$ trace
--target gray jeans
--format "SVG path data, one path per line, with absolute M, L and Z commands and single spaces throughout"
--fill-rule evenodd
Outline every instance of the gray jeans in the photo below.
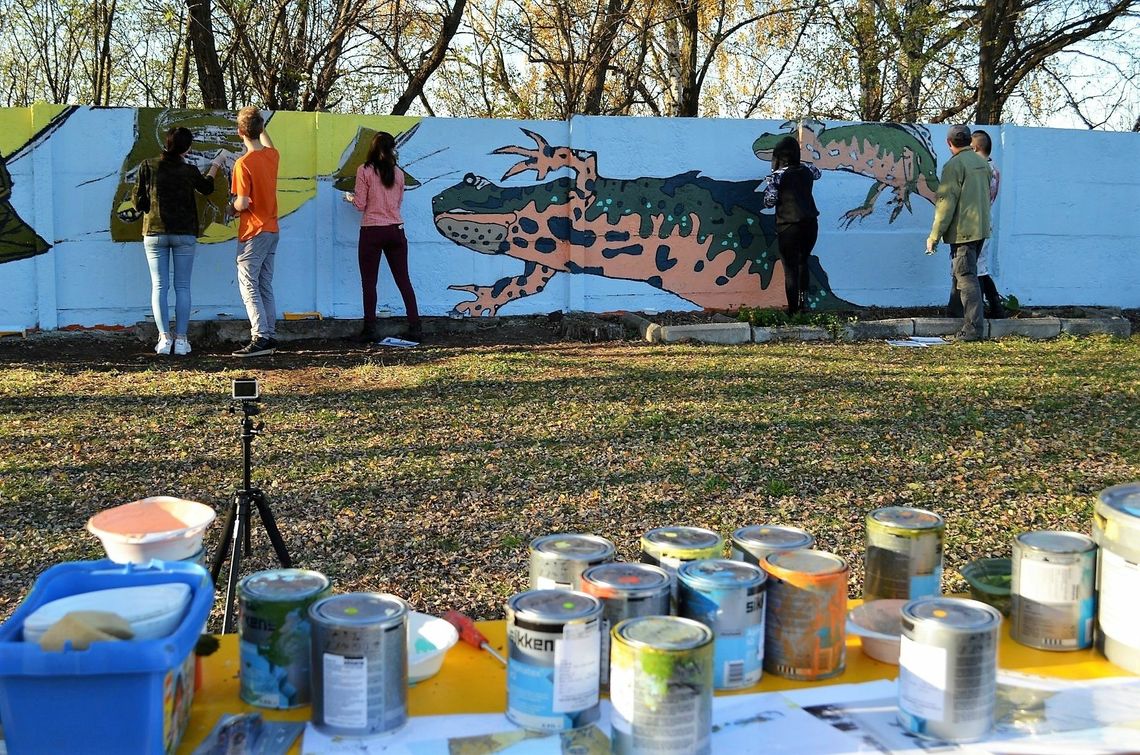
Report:
M 983 241 L 973 241 L 962 244 L 951 245 L 950 250 L 952 261 L 952 296 L 955 291 L 961 296 L 965 319 L 960 335 L 982 337 L 984 326 L 982 296 L 977 270 L 977 258 Z
M 276 309 L 272 287 L 275 253 L 279 238 L 279 233 L 262 232 L 246 241 L 238 241 L 237 267 L 239 290 L 251 324 L 251 340 L 262 338 L 271 338 L 275 336 Z

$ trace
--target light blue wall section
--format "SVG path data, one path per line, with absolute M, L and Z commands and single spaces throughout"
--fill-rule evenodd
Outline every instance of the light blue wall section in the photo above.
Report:
M 403 210 L 411 246 L 411 271 L 422 314 L 444 315 L 473 296 L 450 286 L 488 286 L 524 271 L 524 256 L 514 246 L 499 254 L 480 253 L 457 243 L 435 228 L 438 212 L 462 208 L 433 207 L 433 199 L 471 173 L 501 187 L 533 187 L 576 175 L 565 167 L 539 178 L 531 171 L 503 177 L 524 155 L 494 153 L 502 147 L 536 148 L 523 129 L 537 133 L 551 145 L 596 154 L 599 177 L 625 181 L 648 179 L 655 202 L 664 180 L 694 171 L 719 183 L 754 181 L 768 174 L 768 165 L 753 154 L 753 142 L 764 133 L 782 131 L 776 121 L 575 117 L 570 123 L 425 119 L 401 151 L 401 164 L 423 184 L 407 193 Z M 1000 291 L 1015 293 L 1023 303 L 1039 305 L 1084 304 L 1140 307 L 1140 135 L 1005 127 L 990 128 L 1004 182 L 997 206 L 994 273 Z M 149 279 L 141 242 L 113 242 L 107 220 L 134 137 L 134 110 L 79 108 L 51 134 L 5 158 L 14 183 L 10 206 L 54 247 L 44 255 L 0 264 L 0 327 L 130 325 L 149 315 Z M 931 202 L 914 192 L 892 223 L 891 190 L 883 190 L 869 216 L 846 223 L 843 214 L 862 205 L 875 180 L 852 172 L 827 169 L 814 194 L 822 214 L 816 254 L 835 296 L 860 306 L 920 306 L 945 304 L 949 283 L 949 261 L 944 244 L 934 258 L 922 254 L 934 212 Z M 282 220 L 275 282 L 279 311 L 321 311 L 326 317 L 357 318 L 361 313 L 356 247 L 360 216 L 333 187 L 334 176 L 318 176 L 315 195 Z M 541 291 L 501 306 L 498 315 L 545 313 L 558 310 L 597 311 L 695 309 L 722 285 L 696 275 L 685 291 L 656 286 L 651 256 L 654 237 L 643 266 L 621 277 L 561 271 Z M 234 270 L 235 242 L 199 245 L 193 283 L 194 319 L 244 315 Z M 385 264 L 381 272 L 379 302 L 401 313 L 400 298 Z M 945 144 L 945 125 L 928 127 L 939 168 L 951 156 Z M 585 266 L 590 258 L 585 247 L 570 247 L 569 261 Z M 278 145 L 284 149 L 317 150 L 320 127 L 309 144 Z M 782 303 L 782 283 L 772 280 L 769 293 Z

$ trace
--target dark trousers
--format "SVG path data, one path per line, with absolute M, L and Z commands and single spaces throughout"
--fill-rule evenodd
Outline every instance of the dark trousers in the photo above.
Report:
M 410 326 L 420 323 L 417 305 L 408 270 L 408 246 L 403 227 L 399 225 L 382 226 L 361 226 L 358 247 L 358 257 L 363 293 L 364 321 L 376 322 L 377 284 L 381 255 L 386 256 L 395 282 L 401 294 Z
M 1002 301 L 992 277 L 988 275 L 979 275 L 978 278 L 982 293 L 985 299 L 988 317 L 992 319 L 1000 319 L 1005 316 Z M 953 283 L 948 304 L 948 317 L 962 317 L 964 310 L 961 295 Z
M 784 267 L 785 287 L 789 314 L 795 314 L 803 308 L 809 288 L 809 276 L 808 263 L 818 237 L 818 220 L 812 219 L 777 227 L 778 251 Z
M 977 256 L 983 242 L 973 241 L 962 244 L 950 244 L 952 271 L 952 283 L 951 300 L 958 298 L 963 311 L 964 323 L 959 335 L 982 337 L 984 322 L 981 287 L 977 273 Z

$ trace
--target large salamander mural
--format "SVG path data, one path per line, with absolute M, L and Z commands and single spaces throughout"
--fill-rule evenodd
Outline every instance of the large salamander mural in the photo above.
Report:
M 467 315 L 496 315 L 506 304 L 540 293 L 557 273 L 584 274 L 645 282 L 705 308 L 732 308 L 742 306 L 783 306 L 785 297 L 773 216 L 761 213 L 760 181 L 721 181 L 694 171 L 663 178 L 610 179 L 599 175 L 597 152 L 552 146 L 539 133 L 522 129 L 536 146 L 507 145 L 492 153 L 523 157 L 503 174 L 502 181 L 531 170 L 541 182 L 553 171 L 568 167 L 573 175 L 531 186 L 503 186 L 473 174 L 433 198 L 433 216 L 438 232 L 462 246 L 482 254 L 510 256 L 525 262 L 524 272 L 485 285 L 472 283 L 449 286 L 475 296 L 454 306 L 456 312 Z M 809 298 L 812 308 L 825 309 L 845 304 L 833 294 L 817 257 L 812 256 Z

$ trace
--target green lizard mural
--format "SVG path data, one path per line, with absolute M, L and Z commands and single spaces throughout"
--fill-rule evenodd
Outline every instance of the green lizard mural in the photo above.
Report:
M 535 143 L 536 147 L 504 146 L 491 153 L 524 158 L 506 171 L 501 180 L 532 170 L 540 182 L 551 172 L 568 167 L 573 175 L 531 186 L 502 186 L 470 173 L 458 184 L 433 197 L 433 214 L 437 231 L 455 243 L 482 254 L 510 256 L 525 262 L 523 274 L 503 278 L 491 285 L 463 284 L 448 287 L 475 296 L 454 306 L 455 313 L 494 316 L 504 305 L 541 292 L 559 271 L 646 282 L 705 308 L 734 308 L 742 305 L 783 307 L 785 298 L 773 216 L 761 213 L 760 180 L 738 182 L 717 180 L 693 171 L 664 178 L 609 179 L 598 175 L 596 152 L 551 146 L 540 134 L 522 129 Z M 833 294 L 819 260 L 811 257 L 810 306 L 816 310 L 848 305 Z
M 904 207 L 912 213 L 911 196 L 915 193 L 934 204 L 938 184 L 937 161 L 929 133 L 926 128 L 918 125 L 885 123 L 860 123 L 828 128 L 818 121 L 806 121 L 801 125 L 793 120 L 781 125 L 782 133 L 764 133 L 753 144 L 754 155 L 763 160 L 770 160 L 772 149 L 779 140 L 790 133 L 800 140 L 802 159 L 814 163 L 819 169 L 852 172 L 875 180 L 862 205 L 844 213 L 839 223 L 845 227 L 870 215 L 880 194 L 889 187 L 894 197 L 888 202 L 893 206 L 888 222 L 894 223 Z
M 52 246 L 36 233 L 34 229 L 20 218 L 11 202 L 13 181 L 3 156 L 0 156 L 0 263 L 29 258 L 49 250 Z

